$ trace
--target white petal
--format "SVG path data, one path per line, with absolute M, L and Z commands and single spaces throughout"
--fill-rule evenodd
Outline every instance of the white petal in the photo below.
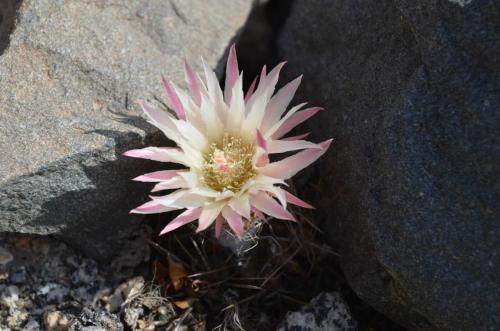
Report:
M 201 214 L 199 218 L 199 225 L 197 229 L 197 233 L 198 232 L 202 231 L 208 228 L 215 220 L 219 215 L 220 214 L 222 209 L 225 205 L 225 204 L 220 202 L 217 202 L 213 203 L 203 207 Z
M 247 219 L 250 219 L 250 208 L 249 195 L 247 194 L 242 194 L 241 196 L 234 198 L 230 201 L 229 206 L 242 216 Z
M 282 153 L 291 151 L 304 149 L 311 148 L 322 148 L 314 143 L 308 141 L 302 140 L 289 141 L 285 140 L 273 140 L 269 142 L 268 152 L 271 154 Z

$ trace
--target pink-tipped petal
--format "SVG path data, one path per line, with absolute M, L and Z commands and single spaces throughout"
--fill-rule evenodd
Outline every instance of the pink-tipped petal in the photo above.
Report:
M 306 167 L 311 164 L 324 154 L 330 145 L 333 139 L 330 139 L 319 144 L 320 148 L 307 149 L 296 154 L 279 161 L 271 163 L 259 169 L 260 173 L 275 178 L 286 179 L 290 178 L 298 172 Z
M 319 107 L 312 107 L 298 112 L 294 114 L 280 126 L 272 136 L 272 138 L 277 139 L 283 136 L 295 127 L 308 119 L 313 116 L 318 112 L 323 109 Z
M 224 219 L 221 214 L 216 218 L 215 225 L 215 236 L 218 240 L 219 239 L 221 234 L 223 225 Z
M 142 205 L 130 211 L 130 213 L 139 214 L 149 214 L 160 213 L 174 210 L 177 208 L 168 207 L 161 204 L 155 201 L 148 201 Z
M 307 133 L 295 136 L 293 136 L 281 139 L 281 140 L 288 141 L 301 140 L 309 136 L 310 134 L 310 132 Z
M 176 112 L 179 119 L 185 120 L 186 116 L 184 108 L 177 94 L 172 87 L 169 81 L 163 76 L 162 77 L 162 81 L 168 98 L 170 103 Z
M 225 100 L 227 104 L 230 104 L 232 93 L 232 89 L 235 83 L 238 78 L 239 74 L 235 45 L 233 44 L 230 49 L 226 67 L 226 77 L 224 95 L 225 93 Z
M 146 101 L 138 100 L 137 102 L 141 107 L 144 113 L 154 122 L 160 125 L 168 127 L 171 127 L 171 121 L 172 119 L 169 114 L 165 111 L 156 108 L 152 105 Z
M 257 145 L 263 149 L 263 150 L 267 150 L 267 144 L 265 139 L 259 130 L 260 129 L 256 129 L 256 137 Z
M 165 162 L 184 163 L 184 153 L 179 150 L 180 149 L 174 148 L 167 148 L 149 147 L 141 149 L 130 150 L 122 154 L 125 155 L 124 156 L 147 159 L 155 161 Z
M 155 185 L 151 192 L 156 192 L 164 190 L 176 189 L 181 188 L 185 188 L 186 184 L 182 177 L 178 176 L 179 177 L 175 177 L 163 182 L 161 182 Z
M 240 197 L 232 199 L 230 203 L 229 204 L 230 207 L 243 217 L 249 219 L 250 217 L 251 206 L 250 206 L 248 198 L 245 196 L 240 196 Z
M 267 194 L 263 192 L 259 192 L 258 194 L 252 197 L 251 202 L 252 206 L 266 214 L 278 219 L 288 220 L 292 221 L 296 221 L 292 214 L 285 209 L 283 207 Z
M 258 76 L 256 76 L 252 82 L 244 98 L 245 104 L 248 100 L 253 94 L 254 93 L 257 82 L 257 80 Z
M 267 151 L 267 144 L 265 139 L 258 129 L 256 129 L 256 136 L 257 146 L 261 149 L 257 152 L 261 155 L 258 155 L 257 159 L 256 164 L 257 167 L 261 167 L 266 165 L 269 163 L 269 159 Z
M 266 218 L 264 214 L 259 210 L 253 207 L 252 206 L 252 211 L 258 219 L 263 220 L 261 221 L 266 221 Z
M 201 208 L 198 208 L 194 209 L 189 209 L 185 211 L 172 220 L 161 232 L 160 235 L 162 235 L 172 231 L 182 226 L 199 218 L 201 213 Z
M 225 204 L 221 203 L 213 203 L 210 205 L 206 206 L 202 208 L 202 210 L 201 214 L 199 218 L 199 224 L 197 229 L 196 232 L 200 232 L 207 229 L 215 220 L 220 213 Z
M 294 96 L 300 84 L 302 79 L 302 75 L 301 75 L 281 88 L 272 98 L 269 102 L 266 111 L 263 122 L 263 129 L 264 131 L 268 129 L 277 122 L 285 112 L 287 108 Z
M 222 214 L 223 216 L 227 221 L 230 227 L 237 236 L 241 238 L 243 236 L 244 230 L 244 225 L 241 216 L 237 213 L 231 208 L 227 206 L 222 210 Z
M 187 61 L 186 59 L 184 62 L 184 67 L 186 79 L 191 94 L 195 102 L 195 104 L 199 106 L 201 103 L 201 85 L 198 78 Z
M 268 153 L 270 154 L 283 153 L 298 150 L 312 148 L 316 148 L 321 149 L 321 146 L 311 142 L 303 140 L 295 140 L 291 141 L 283 140 L 274 140 L 269 143 Z
M 265 79 L 266 81 L 267 73 L 267 67 L 268 66 L 264 65 L 261 71 L 261 73 L 259 81 L 259 86 Z
M 166 170 L 149 173 L 139 176 L 133 179 L 134 181 L 149 182 L 159 182 L 167 180 L 172 178 L 178 175 L 179 172 L 184 171 L 179 169 L 180 170 Z
M 311 205 L 295 196 L 290 193 L 286 191 L 285 192 L 285 196 L 288 203 L 304 208 L 311 209 L 315 209 L 314 206 Z

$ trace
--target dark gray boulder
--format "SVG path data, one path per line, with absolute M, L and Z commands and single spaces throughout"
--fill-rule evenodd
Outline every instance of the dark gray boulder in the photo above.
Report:
M 337 142 L 313 171 L 305 172 L 298 184 L 319 202 L 318 214 L 324 220 L 332 242 L 340 251 L 342 268 L 350 284 L 361 298 L 409 329 L 420 330 L 495 330 L 500 329 L 500 263 L 500 8 L 497 2 L 483 0 L 463 1 L 423 1 L 297 0 L 292 7 L 291 14 L 280 36 L 279 49 L 283 58 L 289 61 L 290 77 L 304 72 L 304 82 L 298 100 L 305 100 L 328 109 L 308 123 L 317 140 L 333 136 Z
M 151 143 L 156 131 L 142 119 L 133 102 L 137 99 L 163 98 L 160 75 L 165 74 L 178 84 L 183 81 L 182 65 L 185 55 L 199 68 L 199 56 L 203 56 L 212 67 L 218 65 L 226 49 L 245 22 L 253 0 L 203 0 L 99 1 L 0 0 L 0 232 L 17 232 L 55 235 L 81 248 L 92 257 L 106 258 L 117 252 L 121 239 L 137 229 L 138 219 L 128 215 L 128 211 L 148 198 L 139 188 L 144 186 L 131 183 L 130 179 L 145 171 L 148 164 L 120 156 L 124 151 Z

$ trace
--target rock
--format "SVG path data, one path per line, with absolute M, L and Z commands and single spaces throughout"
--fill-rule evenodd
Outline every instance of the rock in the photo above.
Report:
M 282 57 L 290 62 L 288 71 L 293 76 L 304 73 L 304 81 L 296 102 L 306 101 L 328 109 L 307 123 L 317 140 L 336 137 L 335 147 L 321 159 L 316 168 L 302 173 L 296 183 L 310 201 L 317 201 L 318 217 L 327 225 L 331 243 L 341 252 L 341 266 L 349 283 L 361 298 L 409 329 L 432 330 L 498 330 L 500 269 L 498 246 L 500 238 L 500 111 L 500 12 L 492 1 L 356 1 L 298 0 L 293 3 L 290 16 L 281 33 L 278 46 Z
M 27 280 L 27 272 L 25 267 L 23 266 L 20 267 L 20 268 L 13 272 L 10 276 L 10 281 L 15 284 L 24 284 Z
M 19 299 L 19 288 L 16 286 L 13 285 L 6 287 L 3 291 L 0 297 L 0 303 L 10 308 L 11 308 L 15 307 L 17 302 Z
M 94 260 L 88 259 L 84 259 L 82 262 L 71 276 L 71 280 L 73 284 L 88 284 L 92 283 L 95 279 L 98 273 L 98 268 L 97 264 Z
M 48 331 L 62 331 L 67 330 L 69 325 L 70 321 L 62 312 L 58 311 L 49 311 L 51 312 L 46 312 L 43 316 L 43 322 Z
M 94 311 L 86 307 L 78 317 L 75 321 L 72 322 L 68 329 L 70 331 L 103 331 L 110 330 L 119 331 L 124 330 L 124 327 L 120 320 L 118 316 L 104 311 Z
M 4 248 L 0 247 L 0 266 L 5 265 L 11 262 L 14 258 L 12 254 Z
M 127 281 L 119 285 L 112 294 L 103 298 L 105 305 L 106 310 L 110 312 L 115 312 L 121 307 L 135 298 L 144 290 L 145 282 L 143 276 L 138 276 Z
M 69 291 L 70 290 L 66 287 L 60 284 L 54 283 L 48 283 L 39 288 L 37 292 L 37 295 L 41 296 L 45 296 L 47 302 L 52 303 L 58 303 L 62 302 L 64 298 L 68 295 Z
M 140 308 L 128 307 L 124 309 L 124 320 L 127 325 L 131 328 L 134 329 L 135 326 L 140 316 L 142 316 L 144 312 L 143 308 Z
M 177 83 L 183 82 L 182 65 L 184 55 L 196 63 L 202 54 L 209 65 L 216 66 L 245 20 L 252 4 L 252 0 L 173 0 L 91 1 L 4 0 L 0 9 L 0 121 L 0 231 L 42 234 L 53 234 L 78 247 L 94 258 L 106 259 L 118 251 L 120 238 L 126 237 L 136 229 L 137 223 L 128 214 L 129 210 L 147 199 L 141 185 L 132 183 L 129 179 L 149 170 L 150 164 L 120 156 L 124 151 L 144 145 L 157 143 L 158 131 L 144 121 L 133 103 L 137 99 L 163 98 L 160 74 L 166 74 Z
M 280 331 L 353 331 L 357 330 L 357 323 L 351 316 L 347 305 L 342 297 L 339 293 L 334 292 L 330 293 L 322 293 L 315 297 L 307 307 L 303 307 L 299 312 L 289 312 L 286 316 L 284 323 L 277 329 Z
M 39 325 L 38 321 L 32 319 L 30 320 L 29 320 L 23 328 L 25 330 L 39 330 L 40 328 L 40 323 Z

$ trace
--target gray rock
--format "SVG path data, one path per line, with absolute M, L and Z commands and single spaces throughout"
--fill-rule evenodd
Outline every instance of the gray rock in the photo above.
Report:
M 348 307 L 341 295 L 335 291 L 331 293 L 321 293 L 311 301 L 310 305 L 301 309 L 300 311 L 287 313 L 285 320 L 282 325 L 278 328 L 278 331 L 353 331 L 357 330 L 357 322 L 352 318 Z
M 500 328 L 499 266 L 500 218 L 500 16 L 497 5 L 490 1 L 424 1 L 357 1 L 297 0 L 280 37 L 280 54 L 289 61 L 289 70 L 294 76 L 304 72 L 304 82 L 297 100 L 305 100 L 328 109 L 309 122 L 317 140 L 335 136 L 337 142 L 312 171 L 305 172 L 297 180 L 303 190 L 309 190 L 309 200 L 317 200 L 333 244 L 339 246 L 342 268 L 350 284 L 361 298 L 410 329 L 471 330 L 491 330 Z
M 160 74 L 166 74 L 176 82 L 183 82 L 182 63 L 184 56 L 196 63 L 195 69 L 199 70 L 199 56 L 203 55 L 209 65 L 216 66 L 245 20 L 252 4 L 252 0 L 178 0 L 128 1 L 0 0 L 0 18 L 0 148 L 0 231 L 46 234 L 54 234 L 98 258 L 107 258 L 118 250 L 119 239 L 128 236 L 137 226 L 137 219 L 128 216 L 128 210 L 147 199 L 142 185 L 131 183 L 130 178 L 150 169 L 152 164 L 121 157 L 121 153 L 129 149 L 157 142 L 158 132 L 145 122 L 132 102 L 137 99 L 163 98 Z
M 142 316 L 145 310 L 141 307 L 136 308 L 132 307 L 128 307 L 126 308 L 125 308 L 123 313 L 125 322 L 130 328 L 134 329 L 135 326 L 140 316 Z
M 12 262 L 14 258 L 12 254 L 4 248 L 0 247 L 0 266 L 6 265 L 11 262 Z
M 14 307 L 16 303 L 19 299 L 19 288 L 16 286 L 12 285 L 7 287 L 3 290 L 3 291 L 0 297 L 0 303 L 8 307 Z
M 88 308 L 84 308 L 81 314 L 73 321 L 69 327 L 68 331 L 101 331 L 114 330 L 119 331 L 124 330 L 124 327 L 117 315 L 113 314 L 103 311 L 99 310 L 95 311 Z

